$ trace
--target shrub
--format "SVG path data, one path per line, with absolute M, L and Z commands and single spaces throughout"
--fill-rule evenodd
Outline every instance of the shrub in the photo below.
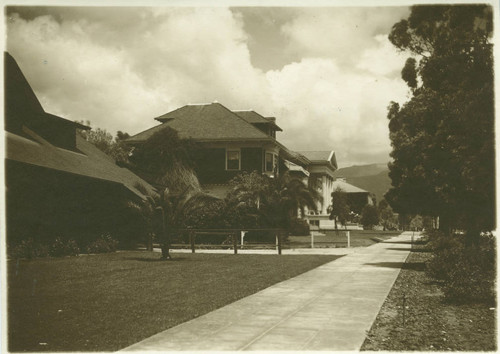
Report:
M 109 234 L 104 234 L 106 235 L 102 235 L 97 239 L 90 243 L 87 247 L 87 253 L 91 254 L 102 253 L 108 253 L 115 252 L 117 248 L 118 244 L 118 241 L 112 238 Z
M 303 219 L 295 218 L 291 220 L 290 225 L 290 234 L 296 236 L 307 236 L 310 234 L 310 230 L 308 222 Z
M 375 206 L 366 204 L 362 211 L 361 219 L 360 221 L 363 226 L 363 229 L 367 230 L 373 229 L 374 226 L 378 224 L 379 220 L 378 210 Z
M 57 237 L 54 241 L 50 248 L 49 254 L 54 257 L 71 256 L 77 256 L 80 252 L 78 245 L 75 240 L 65 240 L 59 237 Z
M 494 302 L 495 296 L 495 287 L 496 271 L 495 261 L 496 255 L 494 238 L 489 236 L 483 236 L 479 246 L 475 247 L 465 247 L 463 238 L 455 236 L 444 237 L 443 235 L 434 235 L 430 237 L 434 255 L 427 265 L 428 274 L 435 278 L 443 281 L 443 290 L 446 300 L 453 302 Z
M 22 241 L 18 244 L 10 248 L 10 256 L 14 258 L 23 258 L 30 259 L 40 257 L 47 257 L 49 254 L 49 250 L 48 246 L 35 242 L 33 238 L 29 238 Z

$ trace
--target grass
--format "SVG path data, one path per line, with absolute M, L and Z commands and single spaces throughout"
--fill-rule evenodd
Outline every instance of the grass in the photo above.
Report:
M 159 261 L 159 253 L 130 251 L 110 254 L 48 259 L 8 261 L 8 351 L 116 351 L 159 332 L 204 314 L 277 283 L 333 260 L 339 256 L 308 256 L 189 254 L 175 255 L 172 261 Z
M 469 304 L 457 305 L 444 302 L 444 297 L 437 283 L 427 276 L 425 272 L 425 262 L 430 259 L 432 253 L 426 252 L 424 245 L 416 245 L 415 252 L 410 253 L 409 257 L 379 313 L 363 345 L 362 350 L 377 351 L 381 350 L 390 351 L 496 351 L 496 310 L 484 304 Z M 403 327 L 403 296 L 406 296 L 405 323 Z
M 371 238 L 387 239 L 399 235 L 403 231 L 388 231 L 366 230 L 349 230 L 350 234 L 350 243 L 351 247 L 366 247 L 378 242 Z M 347 239 L 345 234 L 345 230 L 339 230 L 339 232 L 332 230 L 320 231 L 326 236 L 315 236 L 314 239 L 315 248 L 326 247 L 346 247 L 347 243 Z M 311 246 L 311 236 L 290 236 L 287 248 L 306 248 Z

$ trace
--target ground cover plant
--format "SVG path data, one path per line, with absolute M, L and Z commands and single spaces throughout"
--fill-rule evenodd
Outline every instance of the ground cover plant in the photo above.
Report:
M 495 351 L 497 347 L 496 340 L 496 309 L 489 304 L 481 303 L 467 303 L 459 304 L 446 301 L 440 284 L 426 272 L 426 262 L 431 261 L 432 255 L 424 245 L 414 245 L 414 250 L 409 256 L 394 285 L 369 332 L 361 350 L 412 351 Z M 405 297 L 405 322 L 403 326 L 403 297 Z
M 233 302 L 283 280 L 293 277 L 335 259 L 339 256 L 310 256 L 183 254 L 177 255 L 170 262 L 160 261 L 158 253 L 135 251 L 128 251 L 108 254 L 86 255 L 75 257 L 8 261 L 8 351 L 112 351 L 121 349 L 154 334 Z

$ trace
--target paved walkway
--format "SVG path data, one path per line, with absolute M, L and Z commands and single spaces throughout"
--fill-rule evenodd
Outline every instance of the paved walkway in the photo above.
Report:
M 391 289 L 410 250 L 411 232 L 406 232 L 401 235 L 352 253 L 293 278 L 274 285 L 262 291 L 207 314 L 157 334 L 125 349 L 129 351 L 238 350 L 327 350 L 332 351 L 359 350 L 386 297 Z

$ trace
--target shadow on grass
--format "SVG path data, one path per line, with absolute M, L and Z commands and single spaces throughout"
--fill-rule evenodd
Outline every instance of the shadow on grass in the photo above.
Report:
M 383 243 L 392 244 L 412 244 L 412 242 L 410 241 L 382 241 Z
M 422 262 L 423 263 L 415 263 L 393 262 L 378 262 L 376 263 L 366 263 L 364 264 L 378 267 L 397 268 L 405 269 L 407 270 L 424 271 L 426 268 L 426 264 Z

